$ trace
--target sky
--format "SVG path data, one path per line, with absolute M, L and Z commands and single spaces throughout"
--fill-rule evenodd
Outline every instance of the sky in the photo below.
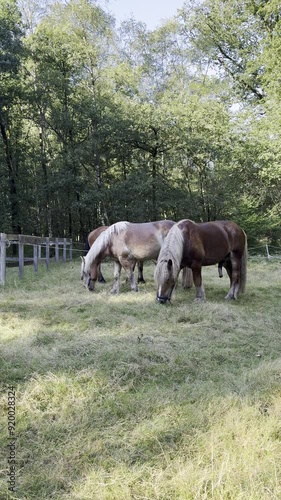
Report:
M 108 0 L 105 5 L 107 10 L 115 17 L 118 26 L 123 21 L 133 16 L 135 20 L 144 22 L 149 30 L 153 30 L 159 26 L 164 21 L 172 17 L 177 14 L 177 10 L 183 6 L 185 0 Z

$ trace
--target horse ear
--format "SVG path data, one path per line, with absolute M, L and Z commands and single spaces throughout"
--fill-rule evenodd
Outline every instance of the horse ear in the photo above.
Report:
M 170 258 L 167 263 L 168 270 L 171 271 L 173 264 L 172 265 L 172 261 Z

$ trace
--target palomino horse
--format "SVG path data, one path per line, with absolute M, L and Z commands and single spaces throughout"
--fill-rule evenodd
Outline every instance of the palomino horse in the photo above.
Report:
M 110 226 L 100 226 L 89 233 L 87 240 L 88 244 L 87 251 L 88 251 L 100 234 L 108 228 Z M 143 261 L 139 261 L 137 262 L 138 274 L 138 283 L 145 283 L 145 281 L 143 275 Z M 101 264 L 97 266 L 98 276 L 98 282 L 102 283 L 106 283 L 106 281 L 102 273 L 101 268 Z M 89 289 L 93 290 L 92 279 L 89 285 Z
M 108 256 L 112 258 L 115 262 L 114 271 L 114 283 L 112 289 L 112 293 L 119 293 L 121 268 L 123 267 L 127 274 L 132 290 L 138 291 L 138 287 L 134 275 L 134 269 L 137 261 L 152 260 L 157 260 L 160 249 L 167 234 L 175 222 L 170 220 L 163 220 L 154 222 L 140 223 L 119 222 L 110 226 L 104 231 L 100 235 L 91 247 L 86 257 L 82 257 L 81 272 L 81 277 L 84 281 L 85 286 L 89 287 L 89 281 L 95 282 L 97 278 L 97 266 Z
M 186 266 L 191 268 L 196 289 L 196 299 L 203 300 L 205 296 L 201 272 L 202 266 L 218 264 L 220 274 L 222 265 L 226 268 L 230 281 L 230 289 L 225 299 L 237 299 L 239 293 L 245 290 L 247 259 L 247 241 L 245 232 L 234 222 L 228 221 L 216 221 L 204 223 L 195 223 L 191 220 L 185 219 L 174 225 L 168 234 L 161 248 L 154 276 L 157 284 L 157 300 L 161 303 L 165 303 L 170 300 L 180 269 Z

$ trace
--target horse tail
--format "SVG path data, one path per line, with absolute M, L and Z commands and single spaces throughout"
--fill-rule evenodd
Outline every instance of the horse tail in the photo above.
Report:
M 245 232 L 243 231 L 245 238 L 245 242 L 244 251 L 241 259 L 241 263 L 240 280 L 239 293 L 244 293 L 245 291 L 247 275 L 247 259 L 248 255 L 247 246 L 247 237 Z

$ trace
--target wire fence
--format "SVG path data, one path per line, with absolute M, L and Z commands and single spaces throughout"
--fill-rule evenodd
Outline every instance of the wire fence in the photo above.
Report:
M 259 259 L 263 260 L 265 259 L 270 261 L 271 260 L 276 260 L 281 259 L 281 247 L 279 246 L 270 245 L 266 244 L 262 244 L 264 245 L 260 245 L 252 247 L 248 247 L 248 258 Z

